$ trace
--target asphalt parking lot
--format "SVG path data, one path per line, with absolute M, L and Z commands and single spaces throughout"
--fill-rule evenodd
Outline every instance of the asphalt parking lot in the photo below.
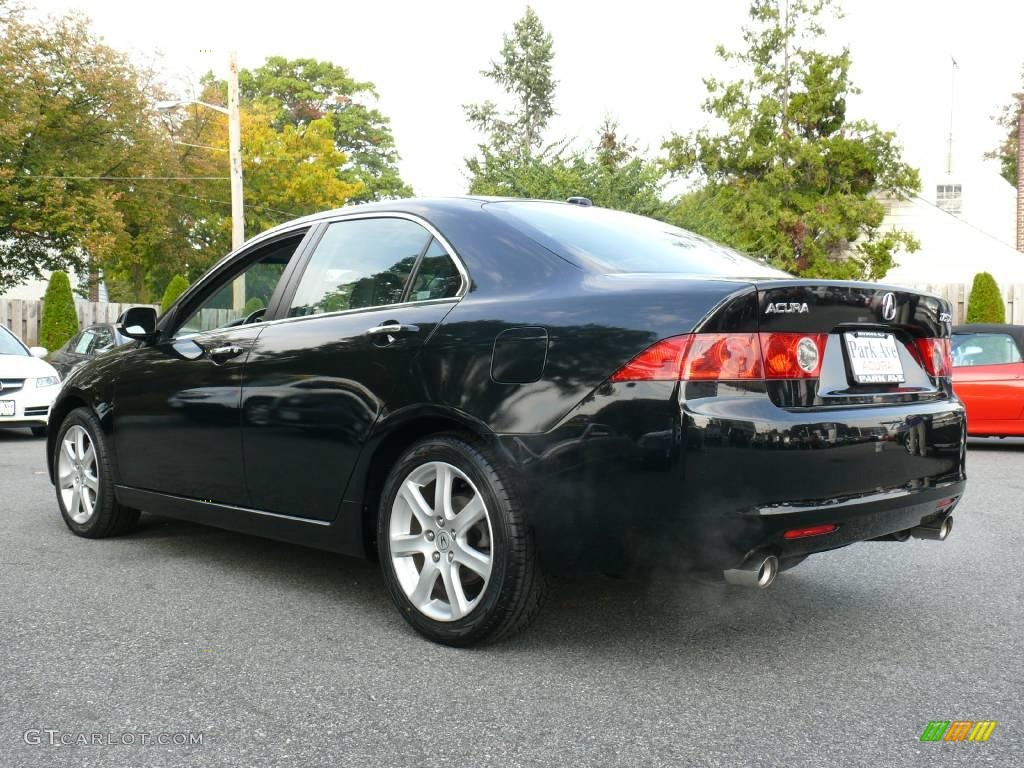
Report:
M 13 430 L 0 439 L 0 766 L 197 766 L 234 765 L 502 766 L 523 765 L 891 766 L 949 764 L 1005 766 L 1024 764 L 1024 588 L 1021 563 L 1024 442 L 986 441 L 970 445 L 969 488 L 950 541 L 864 544 L 808 560 L 765 592 L 696 584 L 665 573 L 645 583 L 593 577 L 557 580 L 543 617 L 526 633 L 499 645 L 467 651 L 431 645 L 409 630 L 390 604 L 374 564 L 145 515 L 134 534 L 100 542 L 72 537 L 59 517 L 43 464 L 43 442 Z M 998 720 L 987 743 L 923 743 L 918 739 L 929 720 Z M 132 733 L 135 744 L 58 745 L 82 733 L 115 742 Z

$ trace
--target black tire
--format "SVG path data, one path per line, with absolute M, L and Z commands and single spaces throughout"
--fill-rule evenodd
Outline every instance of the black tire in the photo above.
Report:
M 133 527 L 139 518 L 140 511 L 122 505 L 116 501 L 109 451 L 101 426 L 90 409 L 82 407 L 71 411 L 64 419 L 58 431 L 51 460 L 59 509 L 68 528 L 77 535 L 87 538 L 103 538 L 119 535 Z M 86 521 L 79 523 L 73 520 L 66 507 L 60 488 L 59 457 L 66 433 L 74 426 L 80 426 L 86 431 L 94 449 L 96 458 L 96 476 L 98 480 L 96 499 L 92 514 Z
M 524 511 L 515 488 L 492 451 L 480 441 L 461 433 L 448 433 L 427 438 L 411 446 L 399 459 L 390 472 L 381 497 L 377 532 L 378 550 L 385 582 L 398 609 L 411 626 L 428 639 L 441 644 L 460 647 L 503 639 L 526 628 L 538 615 L 546 595 L 546 584 Z M 437 620 L 422 613 L 406 595 L 392 562 L 389 530 L 395 501 L 403 482 L 415 470 L 428 462 L 444 462 L 457 468 L 469 478 L 484 501 L 490 521 L 491 541 L 491 573 L 475 607 L 464 617 L 451 621 Z
M 40 426 L 38 427 L 31 427 L 31 432 L 34 437 L 46 437 L 47 433 L 47 426 Z

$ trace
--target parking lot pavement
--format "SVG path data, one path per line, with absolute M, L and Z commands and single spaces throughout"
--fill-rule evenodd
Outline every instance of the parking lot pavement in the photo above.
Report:
M 969 489 L 950 541 L 864 544 L 808 560 L 765 592 L 700 585 L 664 573 L 644 583 L 593 577 L 557 580 L 544 615 L 529 632 L 483 650 L 456 650 L 428 644 L 406 627 L 389 602 L 375 564 L 145 515 L 137 532 L 122 538 L 91 542 L 73 537 L 61 522 L 43 464 L 43 441 L 11 431 L 0 440 L 0 766 L 365 765 L 369 766 L 652 765 L 793 766 L 1020 765 L 1024 749 L 1024 584 L 1021 573 L 1024 442 L 973 443 L 969 452 Z M 929 720 L 998 720 L 987 743 L 923 743 L 918 739 Z M 134 739 L 135 743 L 52 746 L 83 734 L 104 742 Z M 202 744 L 173 744 L 200 735 Z

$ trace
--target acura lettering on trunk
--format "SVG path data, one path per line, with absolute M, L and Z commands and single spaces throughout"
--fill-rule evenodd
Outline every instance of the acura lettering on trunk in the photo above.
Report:
M 270 229 L 218 263 L 159 318 L 150 308 L 129 309 L 117 327 L 131 341 L 75 368 L 52 407 L 46 452 L 60 513 L 72 533 L 94 539 L 127 532 L 144 511 L 377 560 L 399 614 L 428 639 L 456 646 L 498 639 L 523 628 L 538 614 L 550 570 L 611 570 L 665 563 L 741 586 L 763 588 L 807 557 L 854 543 L 946 538 L 965 485 L 965 413 L 951 386 L 949 304 L 935 295 L 869 283 L 795 278 L 696 235 L 646 218 L 588 206 L 541 201 L 466 198 L 392 201 L 321 213 Z

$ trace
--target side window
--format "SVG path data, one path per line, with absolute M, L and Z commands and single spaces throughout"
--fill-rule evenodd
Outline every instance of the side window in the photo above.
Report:
M 275 242 L 260 249 L 252 258 L 243 269 L 223 276 L 204 297 L 185 322 L 180 325 L 175 333 L 175 338 L 185 337 L 212 330 L 240 325 L 246 322 L 258 322 L 269 303 L 280 279 L 304 236 L 305 232 Z
M 334 222 L 329 226 L 317 246 L 302 277 L 288 312 L 288 316 L 305 316 L 337 311 L 394 304 L 401 301 L 411 272 L 431 236 L 423 227 L 409 220 L 383 217 Z
M 1020 352 L 1013 338 L 1007 334 L 991 333 L 993 334 L 957 334 L 953 336 L 952 344 L 953 348 L 953 363 L 955 367 L 1020 363 L 1022 359 Z
M 409 297 L 409 301 L 416 301 L 454 297 L 461 287 L 462 278 L 452 258 L 437 240 L 433 239 L 421 262 L 416 274 Z
M 112 330 L 108 327 L 101 326 L 95 329 L 95 340 L 92 349 L 92 354 L 98 354 L 111 349 L 114 345 L 114 338 Z
M 87 329 L 81 333 L 76 342 L 73 351 L 77 354 L 88 354 L 95 334 L 92 329 Z

